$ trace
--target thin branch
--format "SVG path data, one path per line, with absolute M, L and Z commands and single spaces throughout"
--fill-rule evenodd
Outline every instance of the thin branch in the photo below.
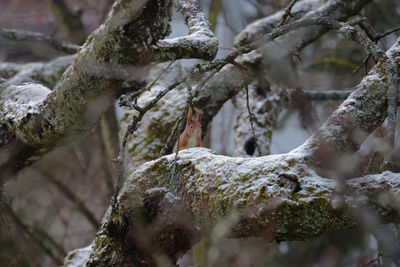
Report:
M 188 94 L 187 98 L 185 111 L 183 113 L 181 117 L 181 122 L 183 122 L 185 117 L 187 116 L 188 109 L 190 108 L 194 111 L 192 105 L 193 107 L 193 97 L 191 83 L 191 75 L 192 77 L 195 71 L 195 68 L 193 68 L 188 77 L 185 81 L 184 81 L 187 87 Z M 179 181 L 177 180 L 176 173 L 177 165 L 178 155 L 180 148 L 180 139 L 178 136 L 177 141 L 177 146 L 173 163 L 173 166 L 170 179 L 171 184 L 173 189 L 176 191 L 178 190 Z
M 367 35 L 373 42 L 377 43 L 383 38 L 395 32 L 400 30 L 400 26 L 398 27 L 396 27 L 383 33 L 377 34 L 369 23 L 365 22 L 362 22 L 358 25 L 365 31 Z M 368 61 L 371 55 L 370 52 L 364 59 L 360 66 L 356 69 L 353 71 L 352 76 L 358 72 L 361 68 L 363 66 L 367 67 L 366 64 Z
M 180 150 L 180 139 L 178 136 L 177 141 L 177 150 L 176 148 L 174 159 L 172 163 L 173 167 L 172 168 L 170 179 L 171 186 L 174 191 L 177 192 L 179 184 L 179 182 L 176 178 L 177 163 L 179 150 Z M 184 114 L 186 113 L 185 111 Z
M 375 36 L 375 40 L 374 41 L 380 40 L 381 39 L 397 31 L 400 31 L 400 26 L 399 26 L 395 28 L 394 28 L 383 33 L 378 34 Z
M 261 151 L 258 144 L 257 139 L 255 132 L 253 123 L 254 119 L 254 115 L 252 113 L 250 108 L 249 97 L 249 90 L 248 85 L 249 84 L 245 83 L 246 97 L 246 103 L 249 116 L 249 119 L 253 136 L 255 145 L 258 151 L 258 155 L 261 156 L 262 156 Z
M 53 176 L 50 172 L 43 170 L 39 170 L 43 176 L 45 178 L 53 185 L 57 188 L 57 190 L 61 193 L 69 200 L 74 204 L 79 211 L 87 220 L 92 226 L 94 230 L 97 230 L 99 225 L 100 225 L 99 222 L 94 215 L 86 206 L 82 201 L 78 199 L 78 198 L 73 191 L 72 191 L 65 185 Z
M 361 68 L 365 66 L 366 68 L 367 66 L 367 64 L 370 58 L 371 58 L 371 54 L 369 52 L 368 55 L 365 57 L 364 58 L 361 64 L 355 69 L 353 71 L 351 75 L 352 76 L 354 76 Z
M 320 91 L 316 91 L 304 90 L 305 93 L 307 97 L 311 100 L 343 100 L 347 98 L 354 90 L 336 90 Z
M 161 92 L 148 103 L 145 107 L 141 108 L 137 115 L 133 116 L 131 124 L 128 127 L 123 137 L 119 154 L 117 158 L 117 178 L 115 184 L 115 188 L 114 193 L 111 200 L 111 215 L 106 223 L 105 229 L 110 231 L 112 226 L 112 219 L 118 207 L 118 203 L 117 198 L 120 190 L 121 184 L 124 179 L 124 173 L 125 155 L 126 145 L 128 138 L 137 128 L 138 123 L 141 121 L 146 112 L 155 106 L 159 100 L 169 92 L 183 82 L 181 81 L 177 81 L 169 86 Z
M 71 12 L 66 4 L 63 0 L 46 0 L 52 12 L 57 25 L 66 36 L 69 39 L 71 39 L 75 42 L 80 43 L 84 41 L 86 37 L 85 31 L 81 19 L 81 12 Z
M 5 38 L 14 41 L 30 41 L 35 42 L 44 43 L 48 45 L 57 50 L 64 52 L 68 54 L 76 54 L 80 46 L 76 45 L 69 42 L 63 41 L 58 40 L 52 37 L 41 34 L 42 33 L 28 31 L 19 29 L 0 28 L 0 35 Z
M 10 205 L 7 205 L 5 208 L 6 213 L 12 218 L 18 227 L 24 231 L 42 250 L 58 265 L 63 265 L 63 257 L 65 257 L 65 254 L 61 254 L 61 257 L 56 256 L 53 252 L 51 248 L 50 249 L 46 243 L 46 241 L 48 241 L 52 244 L 53 244 L 57 243 L 53 240 L 47 239 L 47 240 L 42 237 L 37 237 L 35 234 L 28 225 L 24 224 L 20 218 L 15 214 Z M 48 234 L 47 236 L 46 234 L 47 238 L 51 238 Z M 60 247 L 62 246 L 56 246 L 57 247 L 55 248 Z
M 116 179 L 116 173 L 117 173 L 115 164 L 110 164 L 110 160 L 116 157 L 115 147 L 118 142 L 118 135 L 114 129 L 118 129 L 118 125 L 117 118 L 115 112 L 115 107 L 108 109 L 103 115 L 100 122 L 100 140 L 101 146 L 103 150 L 103 154 L 105 157 L 107 162 L 103 163 L 103 168 L 105 173 L 104 178 L 108 189 L 111 196 L 113 193 L 114 187 L 114 183 Z
M 287 7 L 285 9 L 280 21 L 275 28 L 275 29 L 283 25 L 286 21 L 289 16 L 291 16 L 291 11 L 293 7 L 297 1 L 298 0 L 291 0 Z
M 128 98 L 124 95 L 123 95 L 120 97 L 119 106 L 125 106 L 137 109 L 139 107 L 132 106 L 132 103 L 136 103 L 137 97 L 145 92 L 150 90 L 161 77 L 170 67 L 175 61 L 171 61 L 166 68 L 164 68 L 159 72 L 154 80 L 147 86 L 130 94 Z
M 186 116 L 186 112 L 184 112 L 179 119 L 178 119 L 173 128 L 170 135 L 168 137 L 166 143 L 159 153 L 159 157 L 161 157 L 170 154 L 176 142 L 176 140 L 179 140 L 179 132 L 180 134 L 183 130 L 185 125 L 184 124 L 184 119 Z
M 254 141 L 256 147 L 258 152 L 258 156 L 262 156 L 262 155 L 258 142 L 253 123 L 254 123 L 255 117 L 251 111 L 249 99 L 249 93 L 248 82 L 244 71 L 244 67 L 240 65 L 240 64 L 236 62 L 234 65 L 239 68 L 243 76 L 245 90 L 246 92 L 246 105 L 249 119 L 252 133 Z
M 376 34 L 371 25 L 365 22 L 361 22 L 363 23 L 360 23 L 360 27 L 364 30 L 369 38 L 376 43 L 382 39 L 383 38 L 395 32 L 400 30 L 400 26 L 387 31 L 383 33 L 377 34 Z M 364 65 L 367 73 L 367 63 L 371 56 L 371 55 L 369 52 L 368 54 L 363 60 L 361 64 L 352 72 L 352 76 L 354 76 Z

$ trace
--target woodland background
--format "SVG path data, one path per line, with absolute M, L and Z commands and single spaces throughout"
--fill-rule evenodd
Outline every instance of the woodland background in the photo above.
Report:
M 87 246 L 94 238 L 114 191 L 114 185 L 117 174 L 117 165 L 111 160 L 118 156 L 119 138 L 123 136 L 119 120 L 124 124 L 129 116 L 124 107 L 118 107 L 118 100 L 104 114 L 96 127 L 73 143 L 56 147 L 35 164 L 19 171 L 16 178 L 9 181 L 2 187 L 4 202 L 2 209 L 0 240 L 0 266 L 49 266 L 62 265 L 65 256 L 71 250 Z M 383 251 L 375 232 L 360 228 L 327 233 L 309 241 L 266 242 L 262 238 L 222 239 L 217 241 L 201 240 L 184 259 L 199 266 L 374 266 L 382 264 L 393 267 L 396 262 L 390 253 Z M 14 28 L 37 32 L 76 44 L 82 45 L 89 34 L 103 23 L 113 3 L 109 0 L 98 1 L 92 0 L 0 0 L 0 28 Z M 296 85 L 307 91 L 322 91 L 331 90 L 347 92 L 356 86 L 374 64 L 373 58 L 363 64 L 366 54 L 365 50 L 356 43 L 350 42 L 337 33 L 329 32 L 302 50 L 298 57 L 294 56 L 288 61 L 275 63 L 279 72 L 279 64 L 289 65 L 298 76 Z M 279 111 L 271 139 L 270 154 L 286 153 L 300 145 L 314 133 L 343 100 L 342 95 L 335 99 L 311 98 L 307 102 L 301 97 L 292 96 L 290 103 Z M 201 7 L 208 17 L 219 42 L 217 58 L 222 58 L 231 52 L 234 39 L 249 23 L 285 8 L 288 1 L 250 0 L 201 0 Z M 237 146 L 236 133 L 240 131 L 240 123 L 248 123 L 248 117 L 240 122 L 234 101 L 228 101 L 213 119 L 203 140 L 203 145 L 222 155 L 233 156 Z M 0 58 L 2 62 L 21 64 L 49 61 L 66 54 L 41 42 L 21 41 L 16 42 L 2 36 L 0 40 Z M 395 0 L 378 0 L 366 5 L 359 14 L 366 17 L 376 32 L 381 33 L 400 26 L 400 3 Z M 174 10 L 171 24 L 172 30 L 170 37 L 185 35 L 187 31 L 182 15 Z M 378 41 L 378 45 L 385 51 L 395 43 L 400 33 L 395 32 Z M 171 65 L 176 69 L 191 66 L 197 61 L 191 59 L 180 60 L 181 66 Z M 385 145 L 378 135 L 372 142 L 378 149 Z M 164 63 L 154 67 L 153 76 L 169 65 Z M 238 154 L 249 157 L 258 155 L 253 144 L 250 155 Z M 400 142 L 396 139 L 394 151 L 400 151 Z M 397 225 L 389 225 L 392 233 L 398 232 Z M 7 73 L 2 72 L 2 78 L 8 79 Z M 361 174 L 353 173 L 352 178 Z M 361 65 L 361 70 L 353 73 Z M 399 246 L 398 240 L 393 246 Z

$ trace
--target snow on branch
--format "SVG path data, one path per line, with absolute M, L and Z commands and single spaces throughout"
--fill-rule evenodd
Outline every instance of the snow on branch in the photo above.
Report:
M 294 150 L 299 151 L 308 151 L 310 158 L 310 163 L 320 167 L 332 167 L 333 162 L 338 160 L 338 156 L 344 153 L 352 153 L 358 150 L 361 144 L 371 132 L 383 122 L 387 116 L 388 100 L 388 89 L 391 82 L 387 74 L 387 65 L 386 61 L 380 61 L 359 84 L 354 91 L 329 118 L 325 124 L 310 138 L 301 146 Z M 400 68 L 400 37 L 396 42 L 387 52 L 385 56 L 388 60 L 394 64 L 389 68 Z
M 120 0 L 115 2 L 106 22 L 91 34 L 74 59 L 74 64 L 65 71 L 53 91 L 48 94 L 42 94 L 43 99 L 37 101 L 37 106 L 31 107 L 35 112 L 18 113 L 18 116 L 10 117 L 0 116 L 0 124 L 3 130 L 5 124 L 8 131 L 14 135 L 19 142 L 23 142 L 23 148 L 17 149 L 9 149 L 11 155 L 1 164 L 0 183 L 10 178 L 10 173 L 14 173 L 26 165 L 40 158 L 43 153 L 52 149 L 56 144 L 68 142 L 94 126 L 101 114 L 113 101 L 120 93 L 121 87 L 124 81 L 114 76 L 108 75 L 104 77 L 97 76 L 98 70 L 91 72 L 90 65 L 84 62 L 98 63 L 94 66 L 103 66 L 108 63 L 117 64 L 130 64 L 134 65 L 153 61 L 153 59 L 143 52 L 144 48 L 169 35 L 169 24 L 171 9 L 171 2 L 167 0 L 141 1 Z M 2 84 L 3 88 L 15 89 L 21 97 L 16 98 L 11 97 L 10 90 L 0 90 L 0 106 L 5 108 L 12 107 L 21 102 L 21 98 L 25 94 L 24 99 L 29 98 L 27 87 L 34 86 L 30 84 L 17 87 L 7 82 Z M 145 25 L 145 27 L 155 27 L 145 30 L 134 25 Z M 48 89 L 40 88 L 47 93 Z
M 157 109 L 146 114 L 147 119 L 128 140 L 128 145 L 131 161 L 129 165 L 129 169 L 133 170 L 144 162 L 153 159 L 157 158 L 163 145 L 166 141 L 169 133 L 175 124 L 184 107 L 186 95 L 182 96 L 184 92 L 178 90 L 170 93 L 165 99 L 160 101 Z M 230 64 L 225 58 L 201 65 L 202 68 L 210 72 L 197 83 L 192 85 L 195 89 L 194 105 L 200 108 L 202 115 L 202 126 L 205 130 L 207 125 L 217 113 L 224 103 L 230 99 L 240 91 L 244 87 L 245 79 L 242 72 L 237 66 Z M 314 0 L 298 2 L 293 8 L 295 11 L 298 4 L 304 3 L 303 12 L 307 11 L 311 12 L 305 16 L 311 19 L 311 15 L 321 17 L 331 14 L 334 19 L 340 20 L 344 20 L 359 10 L 368 2 L 360 0 L 338 6 L 335 1 L 319 1 L 317 6 Z M 299 28 L 300 32 L 294 31 L 282 36 L 277 34 L 273 37 L 280 37 L 272 42 L 258 44 L 263 45 L 263 51 L 277 46 L 282 47 L 290 51 L 294 49 L 298 49 L 320 37 L 322 33 L 328 30 L 322 26 L 314 25 L 313 27 Z M 233 58 L 237 63 L 244 66 L 250 70 L 244 73 L 252 78 L 256 78 L 254 74 L 265 68 L 264 54 L 260 50 L 256 50 L 249 53 Z M 261 135 L 272 127 L 256 126 L 256 130 Z M 274 17 L 277 15 L 272 15 L 269 21 L 274 26 L 281 20 Z M 259 121 L 264 121 L 268 124 L 268 119 L 260 118 Z M 237 52 L 232 52 L 236 55 L 240 54 L 240 48 Z M 232 60 L 233 56 L 227 55 Z M 306 4 L 307 1 L 314 4 Z M 341 12 L 333 12 L 337 9 Z M 149 118 L 158 118 L 155 120 Z M 269 150 L 266 146 L 264 149 Z M 307 19 L 308 23 L 312 23 Z M 203 86 L 200 85 L 204 82 Z
M 142 262 L 150 265 L 157 260 L 156 255 L 147 254 L 155 249 L 170 257 L 172 261 L 176 260 L 176 256 L 185 251 L 198 241 L 200 237 L 211 233 L 218 223 L 224 222 L 227 229 L 225 237 L 239 237 L 260 236 L 270 241 L 295 240 L 307 240 L 326 232 L 352 228 L 360 224 L 354 216 L 354 211 L 363 207 L 365 203 L 386 222 L 398 222 L 400 218 L 396 212 L 400 198 L 400 175 L 389 172 L 349 180 L 347 184 L 349 193 L 342 195 L 337 182 L 319 176 L 312 171 L 299 153 L 292 153 L 256 158 L 235 158 L 218 155 L 206 148 L 192 148 L 181 152 L 177 164 L 180 184 L 177 191 L 172 187 L 168 170 L 174 161 L 174 154 L 144 164 L 128 178 L 119 196 L 119 209 L 112 219 L 114 230 L 111 234 L 107 235 L 101 230 L 91 246 L 84 251 L 86 266 L 116 265 L 131 262 Z M 82 261 L 82 255 L 78 249 L 66 257 L 67 266 L 75 266 L 74 259 Z M 120 244 L 130 244 L 127 248 Z M 118 242 L 120 237 L 124 242 Z
M 186 24 L 189 30 L 189 35 L 170 39 L 159 40 L 154 49 L 158 52 L 156 56 L 159 61 L 173 60 L 181 58 L 195 58 L 208 59 L 210 60 L 214 58 L 217 52 L 218 46 L 218 41 L 211 29 L 211 26 L 200 6 L 199 0 L 175 0 L 175 4 L 178 10 L 183 16 Z
M 234 42 L 236 47 L 240 47 L 255 41 L 262 37 L 264 35 L 272 31 L 280 22 L 285 12 L 284 10 L 277 12 L 274 14 L 261 19 L 255 21 L 246 26 L 246 28 L 236 36 Z M 331 10 L 335 8 L 332 4 L 326 5 L 326 1 L 322 0 L 302 0 L 304 1 L 299 1 L 291 8 L 290 13 L 291 15 L 288 21 L 292 21 L 300 19 L 304 16 L 309 12 L 313 10 Z M 324 6 L 323 9 L 319 7 Z
M 194 148 L 180 152 L 177 164 L 178 189 L 170 180 L 170 172 L 175 161 L 174 154 L 143 164 L 132 173 L 120 192 L 116 213 L 107 213 L 106 218 L 111 222 L 107 230 L 101 229 L 90 247 L 73 252 L 65 259 L 69 266 L 76 266 L 75 257 L 89 266 L 110 265 L 122 265 L 134 262 L 151 265 L 161 259 L 149 253 L 155 248 L 174 261 L 179 255 L 212 230 L 219 221 L 226 221 L 231 227 L 226 236 L 236 237 L 261 236 L 269 240 L 307 240 L 328 231 L 347 229 L 359 225 L 355 214 L 357 209 L 364 207 L 364 202 L 387 222 L 399 222 L 398 214 L 400 193 L 399 175 L 389 172 L 344 181 L 344 177 L 338 176 L 339 180 L 325 178 L 318 174 L 319 168 L 329 166 L 325 160 L 356 151 L 364 138 L 386 118 L 388 97 L 387 63 L 396 62 L 399 69 L 400 40 L 385 54 L 391 62 L 381 60 L 362 81 L 355 90 L 314 136 L 308 139 L 303 145 L 289 153 L 256 158 L 235 158 L 218 155 L 204 148 Z M 369 1 L 353 1 L 347 6 L 349 13 L 345 12 L 347 2 L 330 1 L 322 7 L 310 13 L 322 12 L 323 16 L 316 18 L 309 17 L 299 22 L 291 22 L 280 27 L 261 41 L 241 49 L 231 55 L 239 64 L 256 65 L 261 61 L 257 51 L 243 54 L 265 45 L 265 41 L 271 40 L 295 29 L 309 25 L 310 36 L 316 38 L 327 29 L 313 25 L 330 13 L 344 18 L 333 18 L 341 21 L 351 15 Z M 166 138 L 164 129 L 171 129 L 174 122 L 172 116 L 183 106 L 185 99 L 180 92 L 168 99 L 164 98 L 158 109 L 145 115 L 153 120 L 134 134 L 151 133 L 150 150 L 147 142 L 137 143 L 133 137 L 129 151 L 134 155 L 143 154 L 139 160 L 132 155 L 132 162 L 136 163 L 145 161 L 144 157 L 153 155 L 148 151 L 160 150 Z M 211 76 L 194 98 L 195 104 L 211 114 L 219 110 L 219 105 L 243 88 L 243 75 L 236 65 L 227 64 Z M 164 137 L 154 137 L 154 133 L 161 131 Z M 203 107 L 211 107 L 211 112 Z M 214 95 L 209 92 L 215 90 Z
M 36 83 L 41 84 L 51 89 L 55 86 L 55 85 L 60 79 L 64 71 L 72 64 L 75 57 L 76 56 L 72 55 L 68 56 L 59 57 L 55 59 L 48 62 L 38 62 L 23 64 L 4 62 L 0 62 L 0 75 L 4 78 L 8 79 L 8 83 L 14 85 L 20 85 L 24 83 Z
M 127 77 L 145 76 L 146 70 L 138 71 L 138 68 L 154 61 L 158 58 L 162 58 L 154 48 L 158 41 L 164 39 L 170 32 L 170 25 L 172 0 L 144 0 L 138 1 L 118 0 L 114 4 L 104 24 L 91 34 L 76 56 L 72 65 L 63 74 L 53 91 L 42 100 L 39 113 L 26 113 L 24 117 L 14 117 L 13 124 L 5 123 L 5 117 L 0 118 L 0 123 L 3 132 L 6 124 L 8 129 L 19 141 L 28 142 L 23 144 L 29 147 L 28 151 L 48 151 L 56 144 L 60 142 L 67 142 L 87 130 L 93 127 L 103 110 L 112 103 L 113 99 L 120 94 L 123 83 Z M 190 31 L 190 36 L 182 38 L 181 50 L 174 50 L 177 43 L 172 42 L 167 50 L 159 52 L 170 56 L 174 53 L 173 59 L 184 57 L 194 57 L 210 59 L 215 56 L 217 45 L 217 40 L 210 29 L 209 24 L 199 6 L 198 1 L 178 1 L 177 6 L 184 16 Z M 13 71 L 6 73 L 8 77 L 15 76 L 15 80 L 2 84 L 7 87 L 13 83 L 35 82 L 41 78 L 34 76 L 35 71 L 26 69 L 28 74 L 22 75 L 25 69 L 14 66 Z M 15 165 L 10 162 L 4 164 L 17 170 L 26 164 L 26 158 L 41 158 L 37 156 L 32 157 L 31 153 L 24 153 L 24 159 L 17 160 L 12 157 L 8 158 L 23 163 Z M 0 105 L 10 105 L 8 93 L 2 91 L 0 97 Z M 44 82 L 45 85 L 51 87 L 54 83 Z M 125 70 L 122 66 L 135 66 Z M 4 175 L 0 173 L 0 179 L 3 183 Z M 164 45 L 170 41 L 164 40 Z

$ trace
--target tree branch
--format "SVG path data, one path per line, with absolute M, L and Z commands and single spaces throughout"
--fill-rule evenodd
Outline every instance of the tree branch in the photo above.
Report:
M 67 38 L 72 40 L 77 43 L 81 43 L 85 40 L 86 36 L 80 16 L 81 15 L 78 11 L 75 15 L 70 11 L 63 0 L 46 0 L 52 12 L 57 25 L 66 36 Z
M 36 83 L 41 84 L 51 89 L 56 85 L 57 81 L 59 81 L 62 75 L 67 68 L 72 65 L 75 58 L 75 56 L 65 56 L 63 57 L 59 57 L 55 59 L 48 62 L 39 62 L 24 64 L 20 64 L 5 62 L 0 63 L 0 75 L 7 79 L 8 79 L 8 84 L 18 85 L 22 85 L 24 83 Z
M 176 92 L 172 92 L 163 100 L 158 105 L 159 108 L 146 115 L 147 118 L 160 118 L 156 120 L 147 119 L 130 139 L 128 144 L 131 161 L 128 167 L 130 172 L 134 170 L 144 162 L 157 158 L 166 141 L 178 118 L 185 106 L 185 101 L 181 91 L 177 90 Z M 202 81 L 208 81 L 203 85 L 201 80 L 195 88 L 194 99 L 194 105 L 202 110 L 202 129 L 207 129 L 208 124 L 226 101 L 243 89 L 244 81 L 241 71 L 235 66 L 228 63 L 233 61 L 232 57 L 243 52 L 239 49 L 225 58 L 216 60 L 210 63 L 203 64 L 199 68 L 203 68 L 200 73 L 210 70 L 213 75 Z M 301 32 L 290 33 L 269 43 L 259 42 L 251 48 L 263 45 L 263 51 L 256 50 L 233 59 L 238 63 L 250 69 L 248 75 L 253 76 L 261 69 L 265 69 L 268 62 L 263 61 L 266 53 L 261 52 L 270 50 L 270 48 L 283 47 L 289 52 L 302 47 L 320 37 L 327 29 L 321 26 L 312 26 L 314 27 L 300 28 Z M 342 20 L 359 11 L 368 1 L 353 1 L 347 5 L 338 5 L 333 0 L 326 3 L 320 0 L 317 5 L 313 0 L 308 4 L 304 1 L 304 6 L 299 4 L 294 6 L 295 11 L 298 5 L 303 7 L 303 11 L 306 9 L 314 9 L 305 17 L 306 19 L 331 14 L 335 19 Z M 276 15 L 272 15 L 270 23 L 279 23 L 279 19 L 276 19 Z M 273 36 L 269 34 L 269 40 L 280 36 L 277 32 Z M 287 31 L 295 25 L 286 25 L 285 26 Z M 170 140 L 170 144 L 174 144 L 176 140 Z M 285 31 L 280 31 L 281 35 Z M 202 88 L 198 92 L 197 88 Z M 312 24 L 310 20 L 308 23 Z
M 154 50 L 157 52 L 157 56 L 158 61 L 175 60 L 181 58 L 201 58 L 210 60 L 214 58 L 217 52 L 218 46 L 218 41 L 211 29 L 211 25 L 204 14 L 201 8 L 198 0 L 174 0 L 176 6 L 179 12 L 183 15 L 185 22 L 189 29 L 189 36 L 179 37 L 171 39 L 159 40 Z
M 134 2 L 127 0 L 120 0 L 115 3 L 107 20 L 101 27 L 90 36 L 76 57 L 74 63 L 62 76 L 53 92 L 42 86 L 33 84 L 13 85 L 9 82 L 3 83 L 3 88 L 0 92 L 0 122 L 24 144 L 24 148 L 20 150 L 15 150 L 9 158 L 13 163 L 8 161 L 0 166 L 4 171 L 0 174 L 1 184 L 14 173 L 27 164 L 31 163 L 40 158 L 40 155 L 50 150 L 56 144 L 67 141 L 93 127 L 104 109 L 111 104 L 113 99 L 120 94 L 119 90 L 126 76 L 115 73 L 115 67 L 128 64 L 137 64 L 152 61 L 143 52 L 145 47 L 155 44 L 157 40 L 165 37 L 169 32 L 169 22 L 171 5 L 170 1 L 163 1 L 153 7 L 146 1 Z M 143 73 L 138 72 L 137 66 L 130 76 L 139 75 L 143 77 Z M 147 30 L 131 26 L 135 24 L 146 25 Z
M 24 224 L 18 216 L 17 216 L 8 204 L 5 208 L 5 212 L 12 218 L 15 223 L 23 232 L 27 234 L 31 240 L 41 248 L 52 260 L 52 261 L 58 265 L 62 265 L 63 261 L 62 259 L 65 255 L 64 249 L 58 244 L 47 234 L 43 232 L 39 232 L 39 237 L 36 232 L 33 230 L 28 225 Z M 49 245 L 49 243 L 57 250 L 59 255 L 56 254 Z
M 317 176 L 307 165 L 300 153 L 293 153 L 264 157 L 260 159 L 248 158 L 232 158 L 215 154 L 209 150 L 202 148 L 194 148 L 182 151 L 177 162 L 180 185 L 179 194 L 172 189 L 169 179 L 169 172 L 164 171 L 174 162 L 174 155 L 170 155 L 148 163 L 131 175 L 124 186 L 119 197 L 119 218 L 114 218 L 116 236 L 98 235 L 90 249 L 90 259 L 86 251 L 86 260 L 90 266 L 107 264 L 111 266 L 123 263 L 143 261 L 150 265 L 157 260 L 156 255 L 146 254 L 155 249 L 173 258 L 179 251 L 183 252 L 197 241 L 199 233 L 206 236 L 222 219 L 231 225 L 228 237 L 238 237 L 259 236 L 269 240 L 308 240 L 328 231 L 336 231 L 355 227 L 358 223 L 351 211 L 360 208 L 361 198 L 388 222 L 398 223 L 400 219 L 393 201 L 378 202 L 384 195 L 386 199 L 396 199 L 400 197 L 400 175 L 388 172 L 349 180 L 347 185 L 351 194 L 342 196 L 337 195 L 338 185 L 335 181 Z M 168 233 L 176 237 L 165 244 L 159 237 Z M 120 237 L 124 244 L 132 244 L 127 248 L 117 244 Z M 73 251 L 68 258 L 79 257 L 78 251 Z M 180 242 L 185 242 L 185 246 L 173 246 Z
M 309 139 L 301 146 L 295 150 L 303 151 L 307 151 L 310 157 L 310 163 L 322 167 L 331 167 L 335 160 L 337 163 L 340 155 L 344 153 L 352 153 L 359 149 L 361 144 L 370 133 L 385 120 L 387 115 L 388 101 L 388 86 L 392 81 L 387 76 L 386 65 L 385 61 L 380 61 L 360 83 L 347 99 L 332 115 L 324 125 Z M 400 47 L 400 38 L 384 56 L 389 58 L 390 62 L 396 62 L 395 68 L 400 68 L 398 59 Z M 357 138 L 354 138 L 355 131 L 358 131 Z
M 304 91 L 307 97 L 311 100 L 344 100 L 350 95 L 353 90 L 336 90 L 318 91 L 314 91 L 306 90 Z
M 78 198 L 69 188 L 56 178 L 50 173 L 44 170 L 39 170 L 44 177 L 46 179 L 54 186 L 56 187 L 58 191 L 62 193 L 66 198 L 74 204 L 79 211 L 87 220 L 90 223 L 94 230 L 98 230 L 99 223 L 93 213 L 89 210 L 85 204 L 85 203 L 78 199 Z
M 58 40 L 49 36 L 46 36 L 40 33 L 27 31 L 26 30 L 14 29 L 0 28 L 0 35 L 3 37 L 13 41 L 30 41 L 35 42 L 44 43 L 48 45 L 57 50 L 64 52 L 68 54 L 73 54 L 77 52 L 80 46 L 67 42 Z

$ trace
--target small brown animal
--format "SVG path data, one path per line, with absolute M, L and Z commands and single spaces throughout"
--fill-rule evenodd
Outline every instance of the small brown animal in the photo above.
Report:
M 198 109 L 199 108 L 194 108 L 195 114 L 195 116 L 193 116 L 193 111 L 191 107 L 189 107 L 185 129 L 181 135 L 180 134 L 179 145 L 179 150 L 181 150 L 192 147 L 198 147 L 202 146 L 201 133 L 201 115 Z M 177 152 L 178 143 L 177 141 L 174 147 L 173 152 Z

